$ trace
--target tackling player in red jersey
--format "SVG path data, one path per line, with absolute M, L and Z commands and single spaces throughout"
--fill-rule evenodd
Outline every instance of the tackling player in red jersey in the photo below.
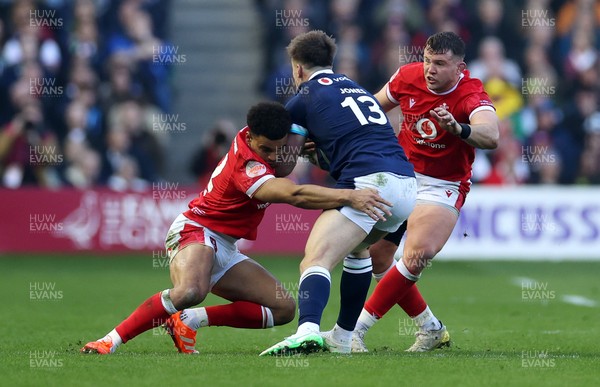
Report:
M 234 243 L 240 238 L 255 239 L 257 228 L 269 203 L 287 203 L 301 208 L 326 209 L 349 205 L 357 210 L 367 213 L 376 220 L 385 219 L 377 210 L 389 216 L 390 203 L 382 199 L 374 189 L 331 189 L 313 185 L 297 185 L 289 179 L 275 177 L 277 151 L 285 145 L 292 123 L 289 113 L 279 103 L 261 103 L 250 108 L 247 118 L 248 126 L 238 133 L 228 153 L 221 161 L 213 173 L 206 189 L 189 204 L 189 210 L 177 217 L 168 232 L 165 243 L 170 260 L 170 271 L 173 288 L 159 292 L 145 301 L 126 319 L 101 339 L 86 344 L 80 352 L 106 354 L 113 353 L 120 344 L 125 343 L 145 331 L 164 324 L 173 339 L 178 350 L 183 353 L 197 353 L 195 346 L 196 331 L 200 326 L 215 325 L 249 328 L 266 328 L 287 323 L 295 317 L 295 303 L 293 298 L 267 270 L 240 252 Z M 230 304 L 183 310 L 198 304 L 204 300 L 209 291 L 228 300 Z
M 426 43 L 423 63 L 414 63 L 403 66 L 392 76 L 388 84 L 375 95 L 386 112 L 399 105 L 404 116 L 399 135 L 399 141 L 414 166 L 418 186 L 416 207 L 404 225 L 396 233 L 390 234 L 371 247 L 374 277 L 380 280 L 373 294 L 365 304 L 353 336 L 353 352 L 367 352 L 363 339 L 366 331 L 397 302 L 419 327 L 414 344 L 406 351 L 421 352 L 448 345 L 450 338 L 445 326 L 435 317 L 423 299 L 415 283 L 420 277 L 422 271 L 446 243 L 457 221 L 460 210 L 470 189 L 471 168 L 475 155 L 475 148 L 496 149 L 499 135 L 498 120 L 493 105 L 480 80 L 471 78 L 464 62 L 465 43 L 454 33 L 442 32 L 431 36 Z M 404 232 L 408 231 L 401 260 L 396 263 L 393 258 Z

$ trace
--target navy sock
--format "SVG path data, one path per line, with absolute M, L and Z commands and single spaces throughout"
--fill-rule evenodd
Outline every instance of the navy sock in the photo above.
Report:
M 322 315 L 324 309 L 327 304 L 330 292 L 331 282 L 329 271 L 322 267 L 318 266 L 311 266 L 302 273 L 299 286 L 298 298 L 299 318 L 298 325 L 309 322 L 319 325 Z
M 361 259 L 350 257 L 345 257 L 344 264 L 340 287 L 340 310 L 337 321 L 337 325 L 342 328 L 349 331 L 353 331 L 359 316 L 363 308 L 370 285 L 372 270 L 372 265 L 371 258 Z

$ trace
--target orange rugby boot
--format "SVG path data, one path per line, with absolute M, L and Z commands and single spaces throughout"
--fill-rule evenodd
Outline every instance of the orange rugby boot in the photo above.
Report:
M 80 351 L 81 353 L 86 354 L 98 354 L 105 355 L 114 352 L 112 340 L 110 337 L 105 337 L 105 338 L 95 341 L 87 343 Z
M 171 315 L 172 316 L 165 322 L 164 327 L 171 337 L 179 353 L 192 354 L 200 354 L 195 348 L 196 338 L 197 331 L 190 328 L 181 321 L 181 311 Z

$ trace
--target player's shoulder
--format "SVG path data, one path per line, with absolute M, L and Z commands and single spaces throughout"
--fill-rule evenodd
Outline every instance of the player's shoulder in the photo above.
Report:
M 423 76 L 423 62 L 413 62 L 408 64 L 404 65 L 399 68 L 399 74 L 407 80 L 411 80 L 416 79 Z
M 244 164 L 249 160 L 256 158 L 255 154 L 249 147 L 246 142 L 246 137 L 250 129 L 246 126 L 241 130 L 239 131 L 234 140 L 229 154 L 231 163 L 240 166 Z
M 461 82 L 461 89 L 466 92 L 483 92 L 484 90 L 483 84 L 481 80 L 477 78 L 472 78 L 468 70 L 464 70 L 464 76 Z
M 483 86 L 483 84 L 480 79 L 470 77 L 467 70 L 465 71 L 465 75 L 461 81 L 458 88 L 459 92 L 455 97 L 462 101 L 461 104 L 469 112 L 477 108 L 488 106 L 494 109 L 493 102 L 487 94 Z
M 353 80 L 344 74 L 332 73 L 320 73 L 305 84 L 310 90 L 306 93 L 313 93 L 321 95 L 321 94 L 338 93 L 338 89 L 352 87 L 357 88 L 362 87 Z
M 423 62 L 413 62 L 399 67 L 397 71 L 391 76 L 389 83 L 396 89 L 400 87 L 409 85 L 416 86 L 424 84 Z
M 237 171 L 241 171 L 250 177 L 254 177 L 266 174 L 273 174 L 274 172 L 272 168 L 254 152 L 250 148 L 245 141 L 245 137 L 250 128 L 246 127 L 239 132 L 234 141 L 234 143 L 230 152 L 233 152 L 232 167 Z

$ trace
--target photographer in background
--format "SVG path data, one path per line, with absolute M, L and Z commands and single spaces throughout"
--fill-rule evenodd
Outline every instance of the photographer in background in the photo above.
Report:
M 32 100 L 6 125 L 0 131 L 0 164 L 1 186 L 9 188 L 18 188 L 22 186 L 33 185 L 50 188 L 61 185 L 57 167 L 62 161 L 62 155 L 60 154 L 56 138 L 50 131 L 46 131 L 43 125 L 43 114 L 39 102 Z

